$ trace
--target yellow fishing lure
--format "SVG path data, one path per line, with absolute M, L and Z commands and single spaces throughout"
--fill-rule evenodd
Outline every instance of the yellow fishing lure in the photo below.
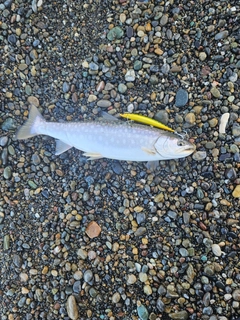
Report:
M 141 115 L 137 114 L 125 113 L 124 114 L 120 114 L 121 117 L 128 119 L 145 124 L 162 129 L 167 131 L 174 132 L 174 130 L 158 121 L 153 119 L 146 116 Z

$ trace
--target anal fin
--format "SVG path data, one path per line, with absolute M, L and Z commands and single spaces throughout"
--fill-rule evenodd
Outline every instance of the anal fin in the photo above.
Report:
M 68 150 L 73 147 L 69 145 L 60 140 L 56 140 L 56 148 L 55 155 L 59 155 Z
M 86 152 L 82 154 L 87 157 L 89 158 L 86 160 L 94 160 L 103 158 L 103 157 L 100 153 L 96 153 Z

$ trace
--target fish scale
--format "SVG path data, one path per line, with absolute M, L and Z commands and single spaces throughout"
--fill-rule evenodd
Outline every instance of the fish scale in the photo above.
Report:
M 188 141 L 177 135 L 163 130 L 135 123 L 116 120 L 112 121 L 103 119 L 95 121 L 71 122 L 62 123 L 52 122 L 48 122 L 44 119 L 35 106 L 32 106 L 29 114 L 29 118 L 23 126 L 18 129 L 17 136 L 18 139 L 26 139 L 33 136 L 40 135 L 47 135 L 57 139 L 56 155 L 74 147 L 84 152 L 84 155 L 91 159 L 106 158 L 131 161 L 151 161 L 172 159 L 181 158 L 189 155 L 195 150 L 195 146 Z

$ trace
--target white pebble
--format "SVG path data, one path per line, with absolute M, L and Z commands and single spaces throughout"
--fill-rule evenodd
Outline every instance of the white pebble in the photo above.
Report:
M 219 128 L 219 133 L 221 134 L 225 134 L 226 132 L 226 127 L 229 117 L 229 113 L 225 113 L 221 116 Z
M 222 252 L 220 246 L 217 244 L 213 244 L 212 247 L 212 251 L 216 257 L 217 255 L 219 258 L 222 254 Z

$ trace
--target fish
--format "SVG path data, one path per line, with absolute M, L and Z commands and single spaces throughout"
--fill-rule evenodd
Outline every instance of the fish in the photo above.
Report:
M 108 117 L 107 119 L 90 120 L 77 122 L 66 122 L 62 123 L 46 121 L 35 106 L 31 106 L 27 121 L 19 128 L 15 136 L 19 140 L 27 139 L 39 135 L 46 135 L 56 139 L 56 150 L 55 154 L 58 155 L 74 147 L 82 151 L 84 156 L 91 160 L 105 158 L 128 161 L 151 162 L 181 158 L 188 156 L 194 152 L 197 147 L 193 144 L 179 135 L 156 128 L 132 122 L 123 121 L 111 116 L 114 121 Z
M 145 124 L 162 129 L 168 131 L 173 132 L 175 131 L 171 128 L 156 120 L 142 115 L 137 114 L 125 113 L 124 114 L 120 114 L 121 117 L 125 118 L 138 122 Z

